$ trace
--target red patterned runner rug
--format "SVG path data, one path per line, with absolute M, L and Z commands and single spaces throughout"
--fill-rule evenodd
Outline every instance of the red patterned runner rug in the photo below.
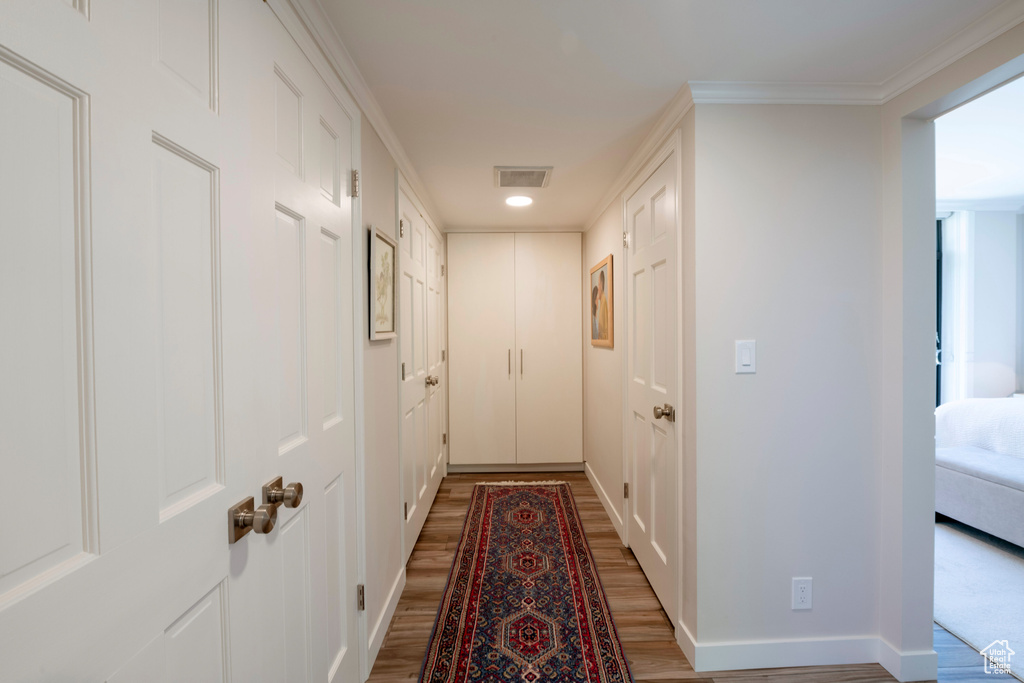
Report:
M 568 483 L 504 483 L 476 485 L 419 680 L 424 683 L 501 682 L 633 682 Z

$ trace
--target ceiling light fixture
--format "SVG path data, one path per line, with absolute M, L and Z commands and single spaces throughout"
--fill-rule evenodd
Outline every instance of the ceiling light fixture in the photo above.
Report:
M 523 207 L 528 206 L 533 203 L 533 199 L 529 197 L 525 196 L 513 196 L 506 198 L 506 202 L 509 206 L 518 207 Z

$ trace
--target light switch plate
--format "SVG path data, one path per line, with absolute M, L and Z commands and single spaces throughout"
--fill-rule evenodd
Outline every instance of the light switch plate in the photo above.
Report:
M 735 345 L 735 370 L 736 374 L 751 374 L 756 373 L 756 342 L 753 340 L 736 340 Z

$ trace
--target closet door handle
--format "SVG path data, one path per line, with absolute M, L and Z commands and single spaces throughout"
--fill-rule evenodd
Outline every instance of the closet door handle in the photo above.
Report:
M 508 352 L 508 374 L 511 378 L 512 373 L 511 364 L 511 349 L 509 349 Z
M 523 349 L 521 349 L 520 367 L 521 373 L 521 378 L 523 375 Z

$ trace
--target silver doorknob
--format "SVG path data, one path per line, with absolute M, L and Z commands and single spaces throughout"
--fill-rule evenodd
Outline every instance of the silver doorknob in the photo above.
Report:
M 277 517 L 277 506 L 264 504 L 254 510 L 254 500 L 252 496 L 240 501 L 230 508 L 228 512 L 229 532 L 229 544 L 234 543 L 250 531 L 254 531 L 259 534 L 266 534 L 273 530 Z
M 263 486 L 262 491 L 264 504 L 273 505 L 275 508 L 281 505 L 290 508 L 298 507 L 302 500 L 303 496 L 303 488 L 302 484 L 298 482 L 293 482 L 283 487 L 283 477 L 278 477 Z
M 675 411 L 674 407 L 666 403 L 663 407 L 655 406 L 653 409 L 654 418 L 659 420 L 663 418 L 670 422 L 675 422 Z
M 435 386 L 439 384 L 439 376 L 432 376 L 428 375 L 425 380 L 427 386 Z

